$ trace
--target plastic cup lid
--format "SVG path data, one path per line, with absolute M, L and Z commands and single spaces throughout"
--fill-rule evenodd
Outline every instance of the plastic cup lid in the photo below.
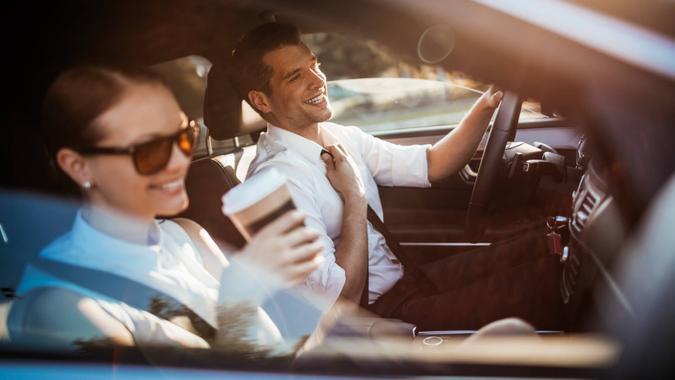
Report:
M 253 205 L 266 197 L 282 186 L 286 183 L 286 177 L 274 168 L 270 168 L 262 171 L 247 179 L 242 183 L 234 187 L 222 197 L 223 207 L 223 212 L 227 215 L 231 215 L 239 212 Z

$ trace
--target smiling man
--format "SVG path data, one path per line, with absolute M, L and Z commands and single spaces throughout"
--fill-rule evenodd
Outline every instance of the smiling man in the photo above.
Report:
M 497 318 L 518 314 L 499 310 L 480 315 L 481 304 L 463 306 L 461 314 L 453 305 L 464 304 L 485 292 L 495 292 L 490 286 L 464 287 L 470 281 L 488 275 L 494 264 L 489 251 L 474 255 L 471 262 L 446 260 L 445 266 L 455 273 L 445 272 L 440 275 L 451 280 L 431 281 L 416 267 L 400 262 L 406 258 L 398 253 L 399 247 L 382 222 L 383 212 L 377 186 L 429 187 L 432 183 L 458 171 L 470 160 L 503 93 L 491 89 L 480 97 L 457 128 L 434 145 L 399 146 L 376 138 L 355 127 L 348 127 L 328 122 L 333 113 L 327 94 L 326 78 L 315 55 L 302 43 L 298 30 L 291 25 L 270 23 L 255 28 L 241 39 L 233 52 L 232 82 L 242 99 L 246 100 L 268 123 L 267 132 L 262 134 L 257 144 L 257 155 L 249 170 L 249 176 L 272 167 L 286 174 L 294 203 L 307 214 L 306 224 L 320 233 L 325 246 L 323 266 L 311 275 L 305 284 L 310 288 L 334 298 L 341 297 L 360 303 L 381 316 L 399 318 L 426 328 L 475 328 Z M 510 258 L 514 266 L 530 259 L 519 256 Z M 525 291 L 521 297 L 531 296 Z

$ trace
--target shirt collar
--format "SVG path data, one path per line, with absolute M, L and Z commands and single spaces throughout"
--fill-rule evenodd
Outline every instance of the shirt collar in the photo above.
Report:
M 81 209 L 77 214 L 71 232 L 71 238 L 74 244 L 83 250 L 83 252 L 92 252 L 94 261 L 107 263 L 109 258 L 117 262 L 121 265 L 126 262 L 132 265 L 137 265 L 141 262 L 146 262 L 150 265 L 156 264 L 157 257 L 149 252 L 159 253 L 163 238 L 161 230 L 155 221 L 151 228 L 150 237 L 151 243 L 145 244 L 137 244 L 113 237 L 96 229 L 87 222 L 82 216 Z M 129 261 L 132 257 L 134 264 Z
M 267 130 L 268 136 L 288 149 L 300 155 L 310 162 L 317 163 L 321 163 L 320 154 L 324 148 L 320 145 L 306 138 L 288 130 L 268 124 Z M 319 127 L 325 143 L 333 143 L 334 138 L 320 122 Z

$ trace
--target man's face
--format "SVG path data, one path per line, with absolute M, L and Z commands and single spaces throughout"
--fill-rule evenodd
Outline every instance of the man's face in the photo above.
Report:
M 280 127 L 292 130 L 301 129 L 314 124 L 328 120 L 332 115 L 332 111 L 327 94 L 326 78 L 319 68 L 316 56 L 303 45 L 287 45 L 272 51 L 264 55 L 263 62 L 272 69 L 272 75 L 270 81 L 270 92 L 266 97 L 268 109 L 271 114 L 271 122 Z

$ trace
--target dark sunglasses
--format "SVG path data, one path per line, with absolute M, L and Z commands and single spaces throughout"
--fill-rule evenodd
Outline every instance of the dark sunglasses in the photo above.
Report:
M 98 155 L 102 154 L 119 155 L 131 155 L 136 171 L 142 175 L 149 175 L 154 174 L 164 169 L 170 160 L 174 143 L 177 145 L 181 152 L 187 156 L 191 156 L 199 131 L 196 121 L 190 121 L 187 127 L 173 134 L 161 137 L 125 148 L 115 147 L 86 147 L 78 150 L 78 152 L 84 155 Z

